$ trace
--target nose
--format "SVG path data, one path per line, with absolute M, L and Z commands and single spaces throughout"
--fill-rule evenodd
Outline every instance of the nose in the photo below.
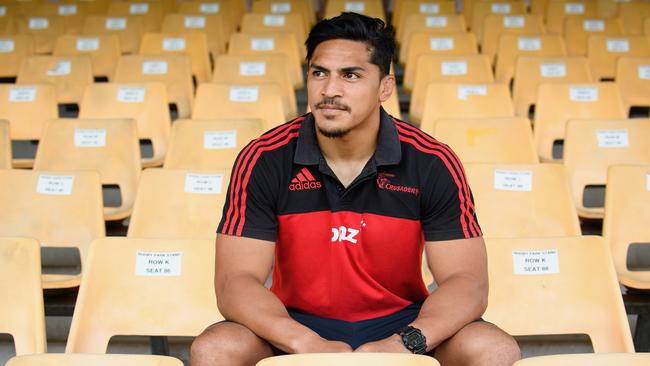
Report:
M 325 97 L 329 98 L 340 97 L 342 96 L 342 92 L 341 81 L 337 76 L 333 74 L 328 77 L 325 81 L 321 94 Z

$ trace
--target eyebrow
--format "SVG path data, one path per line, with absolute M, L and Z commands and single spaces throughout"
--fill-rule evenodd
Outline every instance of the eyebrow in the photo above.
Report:
M 361 71 L 366 71 L 366 69 L 360 66 L 351 66 L 347 67 L 344 67 L 338 70 L 344 73 L 354 72 Z M 317 64 L 313 64 L 309 67 L 311 68 L 320 71 L 321 71 L 327 72 L 332 71 L 327 68 L 323 66 Z

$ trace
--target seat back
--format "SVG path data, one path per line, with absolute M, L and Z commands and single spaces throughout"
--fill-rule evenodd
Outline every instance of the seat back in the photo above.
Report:
M 495 324 L 513 336 L 536 335 L 584 334 L 589 335 L 595 353 L 624 352 L 633 352 L 634 348 L 626 315 L 610 253 L 604 240 L 596 236 L 579 236 L 575 237 L 502 239 L 490 238 L 486 239 L 490 285 L 488 306 L 483 318 Z
M 105 77 L 112 81 L 116 64 L 120 56 L 121 52 L 119 41 L 119 37 L 115 35 L 83 36 L 76 35 L 69 34 L 58 37 L 55 43 L 53 54 L 57 56 L 89 55 L 91 60 L 93 77 Z
M 64 32 L 70 34 L 79 32 L 82 28 L 84 19 L 87 14 L 89 9 L 86 3 L 81 2 L 77 3 L 68 3 L 63 2 L 59 3 L 42 3 L 36 7 L 35 11 L 31 14 L 35 16 L 42 16 L 60 18 L 64 23 Z
M 4 34 L 0 38 L 0 77 L 17 77 L 20 66 L 24 59 L 30 56 L 34 53 L 34 41 L 31 35 L 11 35 L 2 33 Z
M 17 77 L 17 84 L 29 85 L 36 84 L 53 84 L 56 90 L 57 103 L 62 104 L 79 104 L 82 98 L 85 88 L 93 82 L 92 68 L 90 56 L 86 55 L 78 55 L 76 56 L 32 56 L 27 58 L 22 64 Z
M 189 32 L 201 32 L 205 34 L 209 51 L 213 58 L 226 52 L 226 43 L 230 34 L 227 30 L 226 25 L 221 14 L 183 14 L 175 13 L 173 14 L 167 14 L 164 19 L 162 25 L 162 32 L 169 34 L 183 34 Z
M 618 16 L 621 20 L 625 33 L 626 34 L 634 35 L 639 34 L 650 34 L 643 29 L 644 19 L 646 24 L 649 22 L 647 20 L 650 15 L 650 6 L 647 2 L 635 1 L 634 2 L 624 3 L 618 3 Z
M 4 120 L 0 120 L 0 169 L 12 169 L 12 156 L 10 134 L 9 121 Z
M 622 26 L 618 18 L 597 18 L 575 17 L 570 17 L 566 19 L 564 27 L 564 37 L 569 55 L 582 56 L 587 56 L 587 43 L 589 37 L 593 35 L 606 35 L 610 36 L 623 34 Z
M 7 238 L 0 238 L 0 292 L 2 296 L 0 303 L 0 333 L 6 333 L 12 336 L 16 354 L 21 355 L 46 352 L 47 347 L 46 343 L 44 305 L 41 284 L 41 264 L 39 243 L 35 239 L 27 238 Z
M 202 32 L 190 32 L 182 34 L 164 33 L 145 33 L 142 38 L 139 54 L 145 55 L 185 54 L 190 57 L 192 68 L 192 72 L 198 83 L 206 82 L 210 80 L 212 74 L 210 64 L 210 60 L 206 34 Z
M 65 19 L 57 16 L 34 16 L 32 12 L 28 14 L 14 18 L 14 26 L 17 34 L 31 35 L 34 41 L 34 54 L 48 54 L 52 53 L 56 38 L 65 33 Z
M 375 18 L 385 19 L 385 14 L 383 4 L 380 0 L 365 0 L 359 1 L 337 0 L 330 0 L 325 4 L 324 14 L 324 18 L 328 19 L 339 15 L 343 12 L 353 12 L 369 16 Z
M 298 14 L 270 14 L 248 13 L 243 16 L 242 21 L 241 32 L 248 33 L 290 33 L 294 35 L 295 42 L 300 54 L 301 59 L 306 58 L 306 47 L 303 46 L 307 38 L 308 32 L 304 26 L 304 20 L 302 16 Z
M 631 57 L 646 57 L 650 55 L 650 43 L 647 37 L 643 36 L 616 36 L 616 37 L 601 35 L 589 36 L 587 54 L 595 80 L 608 79 L 612 79 L 615 77 L 617 60 L 622 56 Z
M 541 15 L 531 14 L 508 15 L 496 14 L 489 14 L 484 19 L 480 42 L 481 44 L 481 53 L 489 56 L 492 63 L 494 63 L 498 46 L 499 39 L 502 34 L 516 34 L 520 35 L 533 34 L 545 34 L 545 27 Z M 507 5 L 507 3 L 501 5 Z
M 579 365 L 602 366 L 614 365 L 627 366 L 642 366 L 647 365 L 650 361 L 650 354 L 638 353 L 610 353 L 606 354 L 569 354 L 541 356 L 527 358 L 516 362 L 513 366 L 572 366 Z
M 118 35 L 121 53 L 129 54 L 138 52 L 140 42 L 144 29 L 143 19 L 136 16 L 116 16 L 92 15 L 85 18 L 84 26 L 82 30 L 82 34 L 89 35 L 100 35 L 104 34 L 111 35 Z
M 412 14 L 406 16 L 405 23 L 401 29 L 397 29 L 396 36 L 400 46 L 399 53 L 399 59 L 401 64 L 405 64 L 409 53 L 412 35 L 416 33 L 446 34 L 453 33 L 462 33 L 467 31 L 467 27 L 464 18 L 460 15 L 455 15 L 451 14 L 441 15 Z M 444 1 L 437 4 L 447 4 L 452 2 Z M 423 7 L 428 4 L 422 4 Z
M 598 16 L 597 4 L 595 1 L 577 0 L 548 0 L 546 8 L 546 24 L 548 32 L 555 34 L 563 34 L 565 20 L 571 17 L 583 17 L 594 18 Z
M 392 23 L 396 30 L 396 35 L 401 44 L 403 41 L 404 32 L 413 18 L 411 16 L 431 17 L 444 16 L 456 16 L 456 10 L 455 2 L 450 0 L 440 0 L 436 1 L 426 0 L 403 0 L 394 2 L 393 9 Z M 461 14 L 462 23 L 465 24 L 464 19 Z M 463 27 L 462 31 L 466 31 L 466 27 Z
M 203 15 L 208 16 L 215 15 L 219 15 L 224 25 L 224 35 L 226 40 L 236 31 L 241 22 L 242 13 L 239 6 L 243 3 L 220 0 L 208 1 L 199 1 L 191 0 L 187 1 L 179 2 L 176 11 L 181 14 L 190 15 Z
M 619 87 L 624 105 L 627 111 L 634 106 L 650 106 L 650 54 L 644 57 L 620 57 L 617 62 L 616 81 Z
M 109 17 L 119 17 L 130 16 L 142 19 L 143 29 L 144 32 L 159 32 L 164 14 L 163 2 L 155 2 L 151 1 L 147 2 L 137 2 L 125 1 L 123 2 L 111 2 L 106 13 Z
M 102 354 L 39 354 L 33 355 L 18 356 L 10 359 L 5 366 L 55 366 L 59 365 L 74 366 L 94 365 L 97 366 L 127 366 L 131 365 L 150 366 L 182 366 L 183 364 L 179 359 L 167 356 L 145 355 Z
M 254 139 L 260 136 L 264 131 L 263 127 L 265 123 L 262 119 L 215 119 L 211 120 L 178 120 L 173 124 L 170 139 L 168 152 L 165 159 L 164 168 L 169 169 L 210 170 L 231 169 L 237 156 L 244 146 Z
M 223 319 L 217 308 L 213 281 L 215 248 L 213 240 L 188 240 L 144 239 L 111 237 L 96 240 L 92 243 L 79 292 L 66 347 L 66 353 L 105 353 L 110 338 L 115 335 L 196 336 L 208 326 Z
M 527 13 L 527 6 L 525 2 L 521 0 L 499 0 L 487 1 L 474 1 L 473 5 L 471 21 L 469 25 L 471 31 L 475 33 L 479 41 L 483 40 L 484 23 L 488 16 L 493 15 L 502 15 L 512 16 L 523 15 Z
M 439 366 L 439 363 L 434 358 L 422 355 L 404 354 L 372 353 L 349 353 L 345 354 L 325 353 L 314 353 L 310 354 L 300 354 L 277 356 L 264 359 L 257 363 L 256 366 L 295 366 L 302 365 L 323 366 L 335 364 L 341 366 L 369 365 L 384 366 L 392 365 L 415 366 Z
M 523 56 L 540 56 L 561 57 L 566 56 L 566 50 L 564 41 L 561 35 L 548 34 L 524 35 L 511 34 L 505 33 L 499 39 L 496 59 L 495 72 L 495 80 L 499 82 L 504 82 L 509 84 L 514 74 L 514 70 L 517 58 Z
M 253 2 L 251 12 L 261 14 L 300 14 L 303 20 L 304 29 L 311 29 L 311 27 L 316 21 L 316 14 L 312 3 L 299 0 L 287 0 L 283 1 L 269 0 L 260 0 Z

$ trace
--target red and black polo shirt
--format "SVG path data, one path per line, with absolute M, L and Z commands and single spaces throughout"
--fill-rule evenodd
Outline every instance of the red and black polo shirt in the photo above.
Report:
M 220 234 L 248 237 L 276 242 L 272 290 L 287 307 L 318 316 L 348 321 L 359 321 L 391 314 L 415 302 L 421 302 L 429 295 L 420 274 L 424 242 L 470 238 L 482 235 L 477 221 L 472 195 L 460 162 L 450 148 L 412 126 L 391 117 L 382 109 L 376 151 L 357 178 L 346 188 L 339 181 L 322 156 L 317 142 L 313 115 L 307 114 L 271 130 L 247 145 L 240 153 L 234 165 L 227 198 L 218 230 Z

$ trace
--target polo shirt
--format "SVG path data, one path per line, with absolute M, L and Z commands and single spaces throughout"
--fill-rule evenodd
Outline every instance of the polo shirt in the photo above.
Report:
M 472 195 L 460 161 L 450 148 L 409 124 L 391 117 L 382 108 L 376 150 L 356 179 L 345 188 L 323 158 L 317 141 L 313 114 L 307 114 L 275 128 L 249 143 L 240 153 L 234 165 L 218 233 L 252 238 L 275 242 L 275 263 L 271 290 L 287 308 L 318 316 L 348 321 L 361 321 L 394 313 L 414 303 L 423 301 L 429 294 L 422 279 L 421 268 L 424 242 L 470 238 L 483 235 L 477 221 Z

